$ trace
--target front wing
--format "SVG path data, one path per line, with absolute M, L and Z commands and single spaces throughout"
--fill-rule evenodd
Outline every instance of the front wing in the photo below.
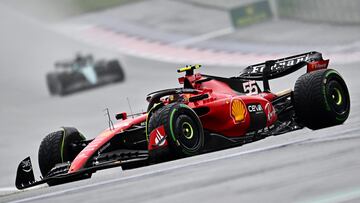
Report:
M 55 175 L 42 178 L 39 180 L 35 180 L 32 164 L 30 157 L 28 157 L 21 161 L 18 167 L 17 172 L 16 178 L 15 185 L 17 189 L 24 189 L 38 185 L 46 183 L 50 183 L 53 185 L 59 184 L 76 181 L 78 180 L 90 178 L 92 174 L 99 170 L 100 170 L 127 165 L 134 163 L 141 163 L 146 164 L 148 161 L 148 154 L 141 154 L 136 158 L 125 160 L 114 160 L 101 163 L 97 165 L 81 169 L 79 171 L 71 173 L 67 173 L 67 172 Z

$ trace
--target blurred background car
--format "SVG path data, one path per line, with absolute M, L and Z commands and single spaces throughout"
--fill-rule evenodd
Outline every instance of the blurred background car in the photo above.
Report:
M 68 94 L 78 91 L 95 87 L 111 83 L 120 82 L 124 80 L 125 78 L 124 72 L 118 60 L 115 59 L 111 60 L 99 60 L 95 61 L 92 55 L 82 55 L 78 53 L 75 58 L 71 60 L 59 61 L 55 62 L 55 66 L 56 70 L 52 72 L 47 73 L 46 78 L 47 83 L 49 91 L 51 95 L 58 95 L 62 96 Z
M 152 167 L 132 172 L 136 176 L 145 171 L 152 176 L 129 185 L 117 180 L 127 175 L 119 171 L 97 174 L 96 184 L 106 179 L 115 181 L 111 188 L 105 184 L 102 197 L 96 195 L 97 187 L 88 191 L 82 189 L 76 198 L 95 202 L 106 201 L 128 202 L 135 201 L 167 202 L 171 201 L 218 202 L 220 197 L 225 202 L 323 202 L 328 196 L 335 202 L 347 201 L 340 198 L 359 198 L 360 166 L 359 128 L 360 76 L 360 1 L 355 0 L 132 0 L 0 0 L 0 90 L 1 94 L 0 117 L 1 138 L 0 157 L 4 164 L 0 165 L 0 202 L 4 202 L 51 192 L 47 187 L 4 198 L 1 194 L 14 192 L 14 170 L 17 166 L 17 161 L 26 155 L 37 156 L 38 141 L 51 130 L 61 126 L 76 126 L 89 138 L 95 137 L 109 123 L 103 111 L 107 107 L 111 113 L 127 111 L 142 112 L 147 104 L 144 95 L 155 90 L 178 86 L 174 72 L 176 68 L 189 64 L 203 64 L 202 73 L 229 77 L 249 65 L 275 58 L 312 51 L 322 52 L 324 59 L 330 59 L 330 66 L 338 70 L 348 84 L 352 105 L 349 118 L 345 124 L 312 132 L 305 129 L 229 150 L 208 154 L 199 158 L 179 160 L 168 165 L 180 167 L 169 174 L 165 165 L 158 166 L 162 174 L 152 174 Z M 49 97 L 48 88 L 44 83 L 45 75 L 58 59 L 67 58 L 76 51 L 91 53 L 98 58 L 115 58 L 120 61 L 126 76 L 126 82 L 109 85 L 61 98 Z M 289 85 L 305 72 L 297 71 L 292 75 L 272 81 L 272 90 L 279 91 Z M 59 202 L 73 200 L 74 194 L 69 193 L 58 197 Z M 174 184 L 169 186 L 163 182 L 149 186 L 150 182 L 159 182 L 159 176 Z M 90 182 L 85 181 L 71 186 L 81 188 Z M 114 195 L 114 188 L 121 188 L 122 195 Z M 271 153 L 260 153 L 266 151 L 271 148 Z M 184 166 L 199 163 L 191 167 Z M 222 159 L 225 155 L 230 159 Z M 53 188 L 58 192 L 61 188 Z

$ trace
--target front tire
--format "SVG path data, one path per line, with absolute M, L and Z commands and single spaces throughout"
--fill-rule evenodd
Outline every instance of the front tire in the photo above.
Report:
M 162 125 L 164 126 L 168 141 L 170 150 L 178 157 L 184 157 L 196 155 L 201 153 L 203 149 L 204 143 L 204 134 L 202 125 L 200 120 L 196 113 L 190 108 L 187 105 L 179 103 L 173 103 L 162 107 L 154 112 L 150 118 L 149 123 L 148 134 L 150 134 L 153 130 Z
M 324 70 L 319 70 L 309 73 L 307 73 L 298 78 L 295 85 L 293 98 L 296 115 L 300 123 L 301 123 L 307 127 L 314 130 L 341 124 L 348 118 L 350 110 L 350 96 L 345 82 L 338 72 L 332 69 L 322 69 Z
M 42 176 L 46 177 L 50 170 L 56 165 L 60 163 L 69 162 L 73 161 L 77 154 L 73 149 L 71 145 L 76 142 L 82 141 L 86 139 L 77 129 L 68 127 L 64 127 L 63 129 L 49 134 L 43 139 L 40 145 L 38 155 L 39 166 Z

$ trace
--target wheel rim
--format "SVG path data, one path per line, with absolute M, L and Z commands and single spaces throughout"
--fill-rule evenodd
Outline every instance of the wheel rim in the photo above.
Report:
M 188 149 L 192 149 L 197 147 L 199 143 L 199 131 L 195 125 L 191 118 L 186 115 L 181 115 L 176 119 L 175 124 L 176 128 L 176 132 L 178 136 L 177 140 L 184 148 Z
M 193 129 L 191 125 L 188 122 L 184 122 L 182 125 L 182 130 L 183 134 L 186 139 L 192 139 L 194 135 Z
M 334 91 L 332 95 L 331 96 L 334 101 L 338 106 L 342 104 L 342 96 L 339 89 L 338 88 L 334 88 Z
M 331 109 L 339 115 L 347 114 L 345 113 L 349 110 L 348 97 L 342 86 L 341 86 L 339 82 L 334 80 L 334 81 L 329 82 L 329 83 L 327 86 L 327 100 L 329 104 Z

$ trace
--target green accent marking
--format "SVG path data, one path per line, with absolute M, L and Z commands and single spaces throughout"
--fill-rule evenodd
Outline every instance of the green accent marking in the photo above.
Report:
M 177 110 L 178 109 L 173 109 L 172 113 L 171 111 L 170 120 L 170 131 L 172 139 L 179 144 L 177 141 L 177 139 L 176 139 L 173 131 L 173 127 L 172 123 L 174 114 Z
M 336 120 L 340 121 L 344 121 L 347 117 L 343 117 L 343 118 L 336 117 Z
M 63 154 L 64 150 L 64 143 L 66 135 L 65 130 L 65 128 L 62 128 L 63 133 L 63 137 L 61 146 L 60 150 L 61 152 L 60 157 L 61 155 L 61 161 L 64 162 Z
M 342 103 L 342 96 L 339 89 L 335 88 L 334 89 L 338 97 L 338 101 L 336 103 L 337 105 L 341 105 Z
M 178 146 L 180 145 L 179 141 L 175 138 L 174 133 L 172 127 L 172 121 L 174 113 L 178 110 L 176 109 L 174 109 L 171 114 L 170 119 L 170 132 L 173 139 L 177 144 Z M 184 104 L 182 104 L 182 103 L 178 105 L 181 107 L 183 107 L 191 110 L 192 111 L 196 114 L 194 110 L 188 106 Z M 190 156 L 191 156 L 194 154 L 184 149 L 182 151 L 186 154 Z
M 326 89 L 324 84 L 323 87 L 323 94 L 325 98 L 325 102 L 326 108 L 327 111 L 331 111 L 330 105 L 329 104 L 327 100 L 326 93 Z M 331 74 L 335 74 L 339 75 L 337 71 L 333 70 L 329 70 L 325 75 L 324 80 L 327 80 L 327 77 Z
M 184 124 L 186 127 L 190 127 L 185 129 L 185 130 L 188 134 L 189 130 L 191 132 L 190 135 L 191 136 L 186 136 L 185 134 L 185 138 L 189 139 L 189 140 L 193 138 L 193 129 L 191 125 L 187 122 L 184 122 L 182 127 L 184 128 Z
M 338 75 L 339 75 L 337 71 L 333 70 L 330 70 L 330 71 L 326 73 L 325 77 L 329 76 L 329 75 L 334 73 Z

